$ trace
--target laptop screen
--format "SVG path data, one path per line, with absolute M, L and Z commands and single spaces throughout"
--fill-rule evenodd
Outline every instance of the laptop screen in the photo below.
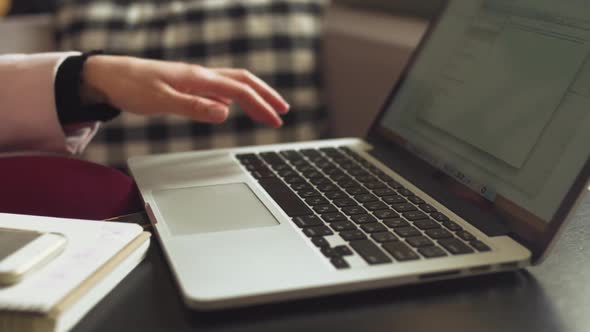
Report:
M 587 160 L 590 142 L 590 12 L 590 2 L 585 0 L 451 0 L 439 20 L 383 114 L 377 125 L 384 134 L 395 139 L 420 157 L 463 184 L 462 188 L 479 193 L 479 197 L 500 210 L 540 223 L 550 222 Z

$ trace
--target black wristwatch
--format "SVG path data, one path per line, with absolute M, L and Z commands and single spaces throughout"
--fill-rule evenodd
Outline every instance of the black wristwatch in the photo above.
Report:
M 81 92 L 83 84 L 82 73 L 84 64 L 89 57 L 99 54 L 103 54 L 103 51 L 91 51 L 79 55 L 66 58 L 59 67 L 56 74 L 54 86 L 56 106 L 58 117 L 61 124 L 68 124 L 86 122 L 107 121 L 112 119 L 120 114 L 119 110 L 106 103 L 100 103 L 89 105 L 85 105 L 82 100 Z

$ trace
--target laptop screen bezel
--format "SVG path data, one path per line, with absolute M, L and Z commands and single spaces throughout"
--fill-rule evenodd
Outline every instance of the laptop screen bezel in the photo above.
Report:
M 579 174 L 575 178 L 574 182 L 562 200 L 551 220 L 542 225 L 533 225 L 515 220 L 507 220 L 503 218 L 494 218 L 497 222 L 507 227 L 512 237 L 531 250 L 532 254 L 532 263 L 538 263 L 545 257 L 557 235 L 564 225 L 576 204 L 587 191 L 590 174 L 590 159 L 587 159 Z M 440 21 L 451 0 L 441 0 L 436 16 L 431 19 L 425 32 L 415 49 L 411 54 L 405 67 L 382 105 L 380 110 L 368 130 L 366 140 L 374 146 L 391 146 L 404 151 L 404 158 L 400 158 L 396 161 L 423 165 L 427 168 L 433 168 L 426 161 L 405 148 L 401 143 L 386 133 L 390 130 L 381 127 L 380 123 L 390 106 L 394 101 L 400 90 L 404 85 L 409 74 Z M 395 170 L 404 178 L 415 178 L 417 174 L 411 174 L 412 170 L 418 169 L 413 167 L 402 168 Z M 422 187 L 419 188 L 436 199 L 436 195 L 428 188 Z M 449 180 L 461 185 L 460 183 L 449 176 Z M 452 211 L 463 217 L 461 211 Z

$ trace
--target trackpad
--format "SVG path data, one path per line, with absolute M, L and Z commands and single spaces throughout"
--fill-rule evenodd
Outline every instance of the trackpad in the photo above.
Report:
M 183 235 L 201 233 L 216 232 L 278 225 L 279 223 L 248 186 L 244 183 L 229 184 L 161 190 L 153 192 L 153 197 L 158 208 L 165 220 L 168 228 L 172 235 Z

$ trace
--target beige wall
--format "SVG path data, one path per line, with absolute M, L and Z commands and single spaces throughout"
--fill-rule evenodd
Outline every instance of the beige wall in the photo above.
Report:
M 328 10 L 325 21 L 322 57 L 321 61 L 323 70 L 326 100 L 330 113 L 334 137 L 363 136 L 393 86 L 410 55 L 425 30 L 427 21 L 422 19 L 390 15 L 369 11 L 365 11 L 335 5 Z

